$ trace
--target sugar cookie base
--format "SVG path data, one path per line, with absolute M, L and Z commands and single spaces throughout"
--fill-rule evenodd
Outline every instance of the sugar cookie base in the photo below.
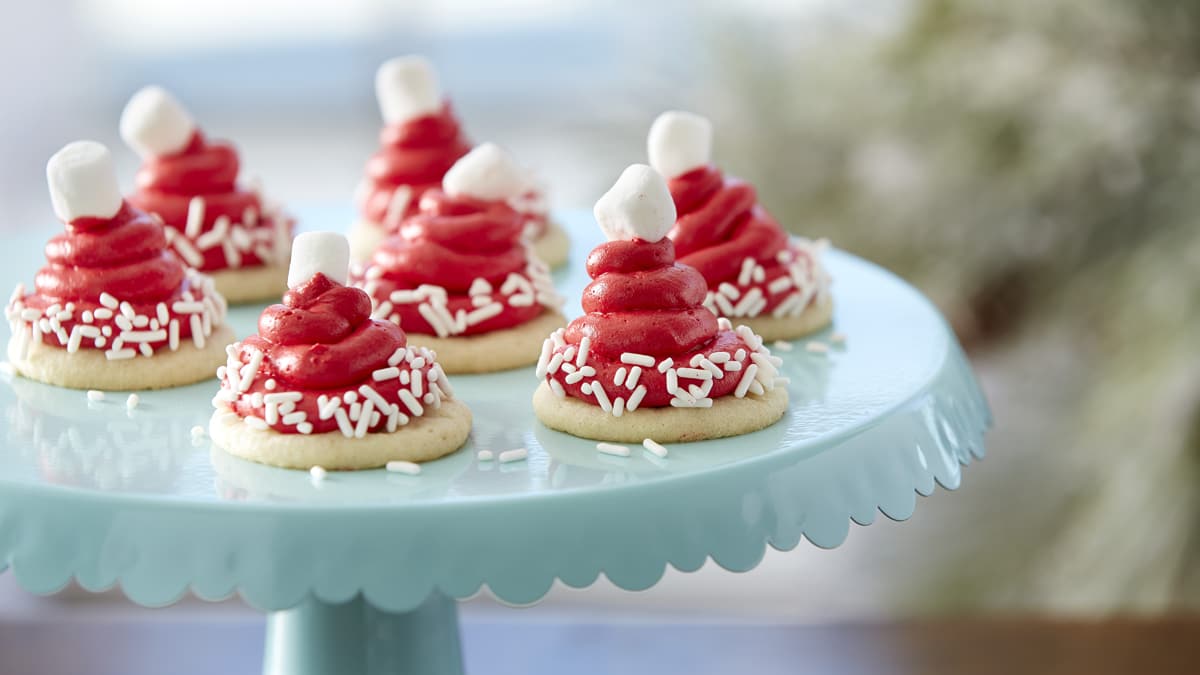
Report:
M 786 387 L 777 387 L 760 396 L 750 394 L 740 399 L 730 395 L 714 399 L 712 408 L 642 408 L 616 417 L 597 406 L 572 397 L 558 397 L 543 381 L 533 395 L 533 409 L 539 420 L 549 428 L 587 439 L 628 443 L 640 443 L 648 437 L 662 443 L 688 442 L 739 435 L 766 428 L 781 419 L 789 404 Z
M 347 438 L 339 431 L 308 435 L 280 433 L 270 429 L 255 429 L 244 423 L 241 418 L 227 408 L 218 408 L 210 420 L 209 432 L 214 444 L 229 454 L 254 462 L 284 468 L 307 469 L 317 465 L 329 470 L 355 470 L 381 467 L 394 460 L 425 462 L 450 454 L 465 443 L 471 430 L 472 414 L 465 404 L 455 399 L 444 399 L 439 409 L 428 408 L 423 416 L 413 418 L 406 425 L 391 433 L 371 433 L 362 438 Z
M 355 263 L 364 264 L 370 259 L 375 250 L 387 236 L 384 227 L 379 224 L 366 220 L 359 220 L 352 225 L 348 234 L 351 261 Z
M 469 374 L 501 371 L 536 364 L 544 341 L 548 335 L 566 324 L 565 317 L 558 312 L 547 310 L 531 321 L 508 329 L 499 330 L 477 335 L 444 337 L 408 332 L 409 344 L 430 348 L 437 353 L 437 361 L 447 373 Z
M 777 318 L 769 315 L 764 316 L 729 318 L 734 325 L 745 325 L 765 341 L 784 340 L 799 338 L 825 328 L 831 322 L 833 305 L 832 299 L 828 296 L 820 302 L 811 304 L 800 315 Z
M 8 358 L 18 373 L 27 378 L 58 386 L 77 389 L 120 390 L 145 390 L 166 388 L 190 384 L 215 377 L 215 372 L 226 360 L 225 347 L 237 339 L 227 324 L 214 328 L 203 349 L 196 348 L 189 337 L 184 340 L 177 351 L 162 349 L 150 358 L 139 356 L 130 359 L 108 360 L 101 349 L 81 349 L 72 354 L 61 348 L 38 342 L 31 345 L 29 352 L 24 359 L 20 358 L 20 348 L 15 339 L 10 339 L 7 350 Z
M 288 267 L 284 264 L 259 266 L 204 272 L 213 279 L 217 291 L 224 296 L 229 304 L 247 303 L 258 301 L 267 301 L 278 302 L 287 290 L 287 281 Z
M 570 246 L 570 240 L 565 230 L 553 220 L 548 220 L 547 228 L 543 234 L 532 242 L 533 251 L 538 258 L 551 268 L 558 268 L 567 262 Z

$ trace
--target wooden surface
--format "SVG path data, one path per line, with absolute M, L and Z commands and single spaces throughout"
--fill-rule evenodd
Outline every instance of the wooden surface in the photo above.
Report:
M 463 622 L 466 664 L 471 675 L 678 673 L 692 675 L 831 673 L 850 675 L 941 675 L 1004 674 L 1043 675 L 1192 674 L 1200 672 L 1200 616 L 1145 620 L 1121 619 L 1098 622 L 1061 621 L 1027 618 L 983 619 L 944 619 L 881 624 L 810 626 L 702 623 L 669 624 L 628 621 L 590 622 L 533 611 L 513 613 L 514 621 L 501 614 L 467 615 Z M 201 614 L 189 617 L 162 613 L 162 621 L 134 615 L 114 620 L 78 619 L 60 616 L 34 622 L 0 619 L 0 675 L 119 674 L 257 673 L 263 636 L 262 622 L 240 614 L 223 617 Z

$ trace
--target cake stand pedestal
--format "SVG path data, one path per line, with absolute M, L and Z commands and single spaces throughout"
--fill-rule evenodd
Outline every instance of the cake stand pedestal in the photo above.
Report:
M 140 407 L 126 411 L 123 394 L 110 393 L 106 402 L 90 403 L 84 394 L 11 377 L 0 378 L 0 408 L 6 420 L 0 444 L 0 563 L 31 593 L 54 593 L 72 580 L 96 592 L 118 584 L 132 601 L 147 606 L 171 605 L 187 592 L 213 601 L 235 594 L 270 614 L 264 672 L 273 674 L 378 673 L 461 673 L 455 602 L 486 588 L 500 600 L 520 606 L 538 601 L 556 580 L 577 588 L 592 584 L 601 573 L 621 589 L 640 590 L 656 584 L 667 566 L 694 572 L 710 558 L 726 569 L 743 572 L 757 566 L 767 546 L 788 551 L 805 538 L 821 548 L 841 544 L 852 522 L 869 525 L 880 511 L 892 519 L 908 519 L 919 496 L 960 485 L 962 467 L 981 455 L 990 413 L 962 353 L 939 313 L 920 294 L 885 270 L 836 250 L 826 259 L 835 280 L 835 329 L 848 338 L 825 353 L 808 352 L 802 339 L 782 355 L 792 404 L 784 419 L 770 428 L 741 437 L 672 446 L 665 460 L 636 449 L 628 459 L 598 454 L 593 443 L 548 430 L 536 422 L 528 401 L 537 383 L 529 368 L 489 376 L 454 376 L 455 391 L 476 413 L 468 447 L 426 466 L 418 477 L 375 471 L 335 473 L 315 484 L 306 472 L 270 468 L 231 457 L 189 433 L 208 419 L 215 382 L 142 394 Z M 567 297 L 577 298 L 587 281 L 581 262 L 599 235 L 586 212 L 560 214 L 575 243 L 571 263 L 554 276 Z M 31 277 L 38 263 L 29 255 L 49 233 L 35 233 L 0 251 L 0 275 L 6 287 Z M 507 464 L 476 461 L 476 451 L 528 447 L 528 460 Z M 300 217 L 307 224 L 352 222 L 342 210 L 310 209 Z M 259 307 L 234 309 L 230 319 L 239 335 L 252 333 Z M 829 331 L 808 338 L 829 344 Z

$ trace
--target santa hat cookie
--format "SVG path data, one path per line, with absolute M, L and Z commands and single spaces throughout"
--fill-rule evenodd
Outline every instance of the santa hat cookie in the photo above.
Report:
M 8 346 L 8 359 L 23 376 L 64 387 L 95 389 L 155 389 L 204 380 L 221 361 L 224 346 L 235 338 L 224 322 L 226 302 L 214 288 L 211 279 L 185 266 L 169 249 L 162 222 L 122 200 L 110 152 L 100 143 L 82 141 L 68 144 L 48 161 L 47 176 L 54 213 L 65 223 L 65 232 L 50 239 L 45 248 L 47 263 L 37 274 L 32 292 L 19 284 L 5 310 L 13 335 Z
M 833 313 L 828 276 L 819 259 L 828 242 L 789 237 L 775 219 L 758 203 L 755 188 L 740 179 L 727 177 L 711 163 L 712 127 L 708 120 L 692 113 L 671 111 L 658 116 L 648 134 L 648 152 L 651 165 L 667 178 L 678 216 L 669 236 L 674 241 L 679 261 L 696 268 L 705 277 L 709 290 L 703 302 L 714 314 L 744 323 L 768 340 L 795 338 L 827 326 Z
M 209 426 L 215 444 L 230 454 L 256 462 L 287 468 L 364 469 L 383 466 L 393 460 L 428 461 L 455 451 L 466 441 L 471 425 L 471 412 L 457 398 L 434 352 L 410 344 L 403 330 L 393 322 L 371 319 L 371 299 L 360 289 L 346 286 L 349 250 L 345 237 L 330 233 L 305 233 L 296 238 L 284 301 L 266 308 L 258 321 L 260 332 L 227 348 L 228 362 L 217 371 L 221 387 L 213 402 L 216 409 Z
M 697 270 L 676 262 L 674 244 L 665 236 L 675 223 L 676 208 L 664 179 L 647 165 L 628 167 L 613 187 L 595 204 L 595 217 L 609 240 L 590 252 L 586 267 L 593 280 L 584 290 L 582 303 L 585 314 L 545 339 L 535 373 L 542 382 L 532 399 L 536 416 L 548 427 L 590 439 L 637 443 L 649 438 L 659 442 L 691 441 L 735 435 L 764 428 L 781 419 L 789 397 L 776 368 L 782 363 L 767 350 L 761 338 L 745 326 L 733 327 L 727 318 L 718 318 L 703 305 L 707 286 Z
M 139 90 L 127 103 L 120 120 L 121 136 L 145 161 L 137 175 L 137 189 L 128 197 L 132 205 L 158 216 L 164 222 L 170 247 L 188 264 L 212 276 L 217 287 L 232 303 L 276 298 L 284 289 L 294 221 L 255 190 L 238 186 L 239 158 L 235 148 L 228 143 L 206 139 L 186 109 L 168 92 L 152 85 Z
M 563 301 L 555 291 L 546 265 L 535 257 L 521 237 L 524 224 L 523 217 L 508 201 L 527 187 L 527 175 L 504 150 L 492 144 L 479 145 L 446 172 L 442 188 L 426 191 L 417 213 L 403 220 L 396 234 L 383 241 L 364 268 L 355 272 L 355 280 L 374 300 L 374 317 L 392 320 L 405 328 L 413 342 L 435 350 L 447 372 L 470 373 L 504 370 L 534 363 L 544 334 L 566 323 L 559 310 Z
M 444 97 L 431 64 L 421 56 L 405 56 L 391 59 L 380 66 L 376 74 L 375 89 L 384 124 L 380 137 L 380 148 L 368 161 L 356 198 L 362 216 L 350 233 L 352 259 L 364 262 L 389 233 L 394 233 L 405 218 L 416 213 L 424 192 L 440 187 L 445 173 L 471 148 L 448 101 Z M 549 219 L 542 188 L 529 177 L 520 192 L 509 198 L 510 205 L 523 216 L 524 234 L 534 246 L 536 254 L 554 267 L 565 261 L 568 247 L 565 232 Z

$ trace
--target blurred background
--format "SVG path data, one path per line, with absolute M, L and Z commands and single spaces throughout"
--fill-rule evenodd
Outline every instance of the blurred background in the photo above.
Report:
M 1200 75 L 1200 4 L 1187 0 L 856 0 L 631 3 L 572 0 L 382 2 L 96 0 L 89 2 L 6 3 L 0 14 L 0 232 L 54 225 L 42 174 L 46 158 L 67 141 L 88 136 L 111 145 L 128 188 L 137 159 L 117 138 L 117 118 L 128 95 L 149 82 L 173 89 L 211 135 L 236 141 L 245 167 L 284 203 L 348 201 L 381 126 L 373 94 L 374 69 L 389 56 L 422 52 L 434 62 L 471 139 L 499 141 L 543 174 L 557 207 L 589 207 L 628 162 L 644 160 L 644 135 L 657 112 L 676 107 L 705 113 L 716 123 L 716 162 L 758 185 L 761 201 L 795 232 L 822 237 L 897 271 L 929 294 L 946 313 L 973 360 L 996 415 L 986 460 L 965 472 L 963 490 L 925 500 L 910 521 L 856 528 L 836 551 L 771 552 L 751 574 L 733 575 L 711 565 L 692 575 L 670 574 L 651 591 L 628 594 L 602 582 L 587 590 L 557 589 L 534 613 L 575 612 L 827 622 L 919 617 L 1028 615 L 1093 618 L 1200 611 Z M 64 616 L 62 607 L 144 616 L 114 595 L 31 598 L 0 575 L 0 614 Z M 196 610 L 253 617 L 235 603 L 154 611 L 156 619 Z M 464 611 L 486 616 L 495 605 L 480 597 Z

